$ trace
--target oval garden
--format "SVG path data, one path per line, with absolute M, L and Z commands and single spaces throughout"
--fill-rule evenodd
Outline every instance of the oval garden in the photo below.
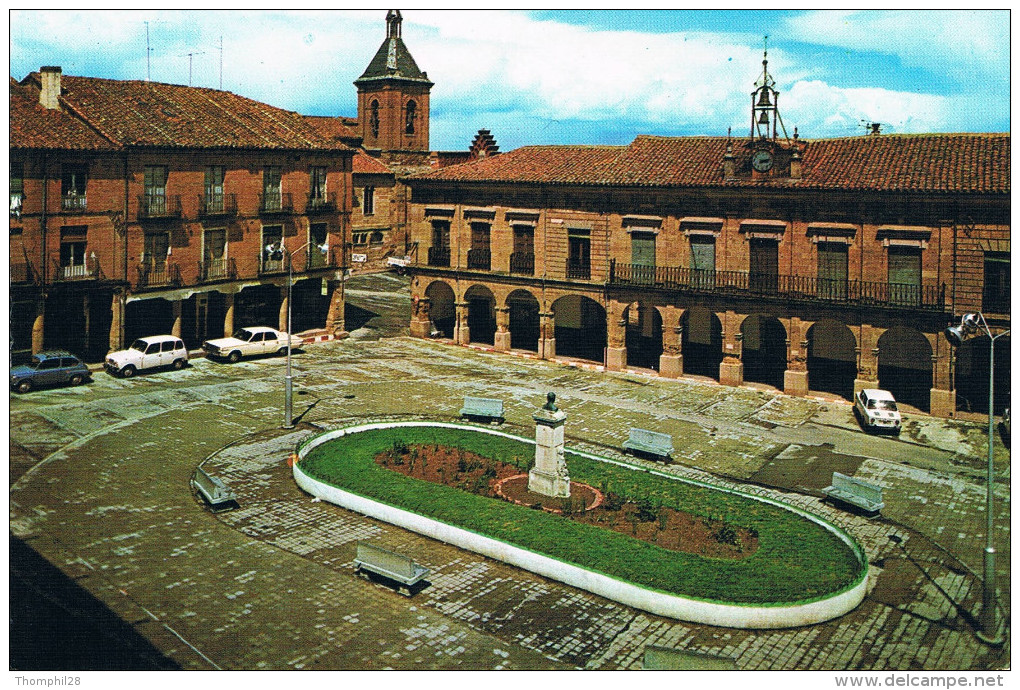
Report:
M 521 567 L 639 608 L 687 620 L 739 627 L 784 627 L 828 620 L 854 608 L 864 596 L 867 571 L 866 556 L 849 535 L 818 517 L 778 502 L 659 473 L 566 449 L 571 481 L 589 486 L 600 499 L 594 502 L 581 495 L 534 503 L 525 496 L 505 496 L 498 490 L 509 478 L 528 471 L 535 454 L 535 442 L 490 429 L 443 423 L 406 422 L 364 425 L 328 432 L 305 441 L 299 448 L 294 476 L 303 489 L 340 505 Z

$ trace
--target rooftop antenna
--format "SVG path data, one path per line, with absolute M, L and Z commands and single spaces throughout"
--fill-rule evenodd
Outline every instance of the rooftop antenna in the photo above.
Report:
M 194 55 L 200 55 L 205 54 L 204 51 L 194 51 L 189 53 L 178 56 L 179 57 L 188 57 L 189 61 L 189 83 L 188 81 L 189 88 L 192 84 L 192 64 Z
M 223 88 L 223 83 L 222 79 L 223 75 L 223 37 L 221 34 L 219 47 L 220 55 L 220 61 L 219 84 L 219 89 L 222 90 Z
M 149 21 L 144 22 L 146 29 L 146 48 L 147 70 L 147 76 L 146 81 L 151 81 L 151 52 L 152 50 L 149 43 Z

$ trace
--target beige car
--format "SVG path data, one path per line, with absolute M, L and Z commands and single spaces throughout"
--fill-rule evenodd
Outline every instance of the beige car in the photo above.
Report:
M 292 349 L 298 347 L 303 344 L 303 339 L 269 327 L 247 327 L 240 329 L 228 338 L 209 340 L 203 343 L 203 349 L 209 358 L 219 358 L 234 363 L 245 357 L 265 355 L 277 353 L 282 355 L 286 353 L 288 340 Z

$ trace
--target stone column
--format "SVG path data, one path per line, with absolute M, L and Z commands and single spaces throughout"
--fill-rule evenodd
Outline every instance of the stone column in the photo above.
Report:
M 456 314 L 454 336 L 454 341 L 459 344 L 466 344 L 470 343 L 470 331 L 468 323 L 468 314 L 469 302 L 456 302 L 455 305 Z
M 182 331 L 182 300 L 171 300 L 172 310 L 172 318 L 171 335 L 180 339 Z
M 553 359 L 556 355 L 555 320 L 553 312 L 539 312 L 540 321 L 539 348 L 539 357 L 542 359 Z
M 854 395 L 867 388 L 879 388 L 877 369 L 878 365 L 879 349 L 877 344 L 882 332 L 865 324 L 862 328 L 857 351 L 858 359 L 857 376 L 854 381 Z
M 508 307 L 501 307 L 495 309 L 497 330 L 494 337 L 494 349 L 498 351 L 509 351 L 511 347 L 511 333 L 509 329 L 510 311 Z
M 792 318 L 789 325 L 787 343 L 787 366 L 784 376 L 784 392 L 789 395 L 800 396 L 808 395 L 809 382 L 806 360 L 809 342 L 802 336 L 806 331 L 804 324 L 797 318 Z
M 335 286 L 332 292 L 325 325 L 325 329 L 336 337 L 343 337 L 347 335 L 345 328 L 345 281 L 335 281 Z
M 727 311 L 723 320 L 723 360 L 720 364 L 719 380 L 721 384 L 731 386 L 739 386 L 743 384 L 742 343 L 742 335 L 736 327 L 736 313 Z
M 279 311 L 278 324 L 278 330 L 287 332 L 288 326 L 288 313 L 290 305 L 288 294 L 287 286 L 281 286 L 281 303 Z
M 621 313 L 617 313 L 613 307 L 619 306 L 613 303 L 607 311 L 607 337 L 606 368 L 610 371 L 620 371 L 626 368 L 627 364 L 626 335 L 626 321 Z
M 109 332 L 109 345 L 110 351 L 117 351 L 123 349 L 124 345 L 122 336 L 125 306 L 124 301 L 124 294 L 119 292 L 114 292 L 111 303 L 111 322 Z
M 45 297 L 36 300 L 36 315 L 33 322 L 32 331 L 32 354 L 37 354 L 44 349 L 45 310 Z
M 412 301 L 412 312 L 410 324 L 410 334 L 412 337 L 425 338 L 429 338 L 432 330 L 432 323 L 430 313 L 430 299 L 426 297 L 421 297 L 415 296 Z
M 956 407 L 956 395 L 950 384 L 953 352 L 946 342 L 937 342 L 942 334 L 934 334 L 935 341 L 932 345 L 932 366 L 933 384 L 930 393 L 930 413 L 934 416 L 949 418 L 955 417 Z
M 564 455 L 564 424 L 567 414 L 555 406 L 555 394 L 550 392 L 547 397 L 547 404 L 533 414 L 536 425 L 536 448 L 535 463 L 529 474 L 528 491 L 547 496 L 566 498 L 570 496 L 570 482 Z
M 682 326 L 670 327 L 664 324 L 662 328 L 663 351 L 660 357 L 659 368 L 660 376 L 667 378 L 677 378 L 683 375 L 683 361 L 681 345 L 682 341 Z
M 235 293 L 226 293 L 224 296 L 225 311 L 224 322 L 224 337 L 229 337 L 233 334 L 234 330 L 235 302 Z

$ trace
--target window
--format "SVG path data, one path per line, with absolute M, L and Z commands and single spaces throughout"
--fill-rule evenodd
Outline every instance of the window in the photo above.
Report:
M 382 232 L 377 230 L 371 233 L 369 241 L 371 245 L 381 245 L 384 240 L 384 236 Z
M 415 132 L 416 106 L 416 102 L 412 100 L 407 102 L 406 111 L 405 133 L 412 136 Z
M 775 293 L 778 288 L 778 240 L 751 237 L 749 241 L 749 286 L 752 291 L 766 293 Z
M 818 296 L 824 299 L 845 299 L 847 295 L 848 267 L 848 245 L 840 242 L 819 242 L 817 246 L 818 250 L 817 266 Z
M 87 246 L 87 226 L 65 226 L 60 229 L 60 256 L 61 278 L 68 279 L 87 276 L 86 250 Z
M 320 248 L 327 243 L 328 229 L 328 223 L 312 223 L 309 227 L 309 240 L 310 244 L 307 248 L 308 264 L 309 268 L 326 266 L 327 257 L 322 252 Z
M 373 100 L 370 106 L 370 112 L 369 121 L 371 134 L 374 139 L 379 136 L 380 119 L 379 114 L 379 101 Z
M 364 245 L 368 244 L 368 237 L 369 233 L 365 232 L 355 232 L 352 236 L 352 241 L 354 245 Z
M 210 229 L 205 231 L 204 238 L 204 256 L 203 277 L 207 279 L 225 278 L 227 274 L 226 257 L 226 229 Z
M 702 289 L 713 289 L 715 284 L 716 258 L 716 239 L 714 235 L 708 234 L 690 234 L 692 281 L 694 287 Z
M 921 251 L 920 247 L 892 245 L 888 249 L 888 276 L 889 302 L 897 304 L 916 304 L 920 303 L 921 281 Z
M 11 161 L 9 165 L 10 179 L 10 215 L 13 217 L 19 217 L 21 213 L 23 193 L 24 163 Z
M 263 201 L 263 209 L 269 211 L 278 211 L 282 210 L 282 169 L 278 166 L 269 166 L 264 169 L 263 190 L 264 194 Z
M 165 232 L 145 234 L 145 243 L 143 259 L 143 264 L 151 269 L 158 271 L 163 271 L 170 251 L 169 234 Z
M 205 210 L 208 212 L 224 212 L 224 180 L 225 170 L 224 166 L 207 166 L 205 173 Z
M 984 258 L 984 280 L 982 310 L 987 312 L 1006 314 L 1010 312 L 1010 257 L 1008 252 L 986 252 Z
M 450 221 L 446 220 L 432 220 L 432 245 L 428 251 L 428 265 L 433 266 L 450 266 Z
M 510 270 L 512 274 L 534 275 L 534 227 L 523 225 L 513 225 L 513 252 L 510 258 Z
M 263 272 L 283 271 L 285 267 L 284 258 L 284 252 L 279 248 L 282 246 L 283 228 L 279 225 L 262 226 L 262 242 Z M 269 253 L 264 249 L 271 245 L 279 251 Z
M 318 166 L 314 166 L 310 168 L 310 199 L 315 200 L 320 202 L 324 202 L 326 198 L 326 167 Z
M 147 215 L 165 215 L 167 211 L 166 195 L 167 171 L 166 166 L 144 166 L 144 210 Z
M 374 215 L 374 187 L 370 187 L 366 186 L 363 191 L 362 200 L 362 211 L 364 215 Z
M 576 229 L 570 228 L 568 232 L 568 256 L 566 278 L 590 279 L 590 230 L 584 229 Z
M 477 223 L 471 223 L 471 247 L 468 253 L 468 269 L 489 270 L 491 263 L 490 238 L 490 225 L 487 223 Z
M 62 205 L 63 210 L 84 210 L 86 206 L 87 166 L 78 164 L 72 164 L 62 166 L 62 181 L 61 185 Z
M 631 263 L 636 266 L 649 267 L 654 267 L 656 263 L 656 237 L 655 233 L 647 232 L 635 232 L 631 232 L 632 259 Z

